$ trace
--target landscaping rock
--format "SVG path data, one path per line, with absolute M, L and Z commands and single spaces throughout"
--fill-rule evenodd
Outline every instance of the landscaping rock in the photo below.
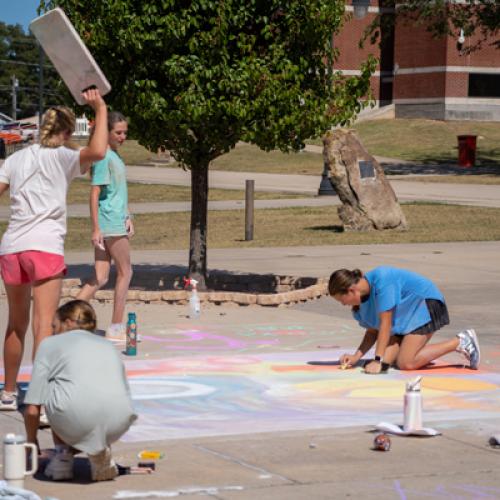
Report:
M 392 229 L 407 230 L 407 222 L 391 186 L 387 180 L 380 164 L 366 151 L 353 130 L 339 129 L 327 132 L 323 138 L 324 147 L 323 152 L 324 160 L 330 170 L 332 183 L 342 203 L 338 209 L 338 213 L 345 230 L 358 231 Z

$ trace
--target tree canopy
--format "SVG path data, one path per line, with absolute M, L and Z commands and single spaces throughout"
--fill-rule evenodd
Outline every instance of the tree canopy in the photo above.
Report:
M 112 84 L 113 90 L 107 100 L 115 108 L 122 110 L 131 119 L 131 130 L 141 143 L 153 149 L 164 146 L 181 163 L 192 170 L 192 194 L 191 249 L 190 272 L 206 272 L 204 247 L 193 253 L 193 239 L 206 237 L 206 210 L 207 170 L 211 161 L 230 150 L 240 141 L 250 142 L 265 150 L 279 149 L 283 151 L 300 150 L 307 138 L 319 136 L 334 125 L 348 123 L 362 107 L 361 100 L 369 95 L 369 80 L 376 64 L 372 58 L 362 67 L 360 75 L 347 77 L 332 71 L 332 62 L 336 54 L 331 45 L 332 33 L 340 30 L 345 14 L 345 0 L 196 0 L 159 0 L 152 2 L 139 2 L 135 0 L 106 1 L 68 0 L 42 0 L 41 8 L 63 7 Z

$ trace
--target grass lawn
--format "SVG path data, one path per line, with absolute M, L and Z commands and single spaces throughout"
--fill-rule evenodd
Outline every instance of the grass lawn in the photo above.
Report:
M 266 173 L 282 174 L 300 174 L 321 176 L 323 169 L 323 159 L 321 154 L 307 152 L 293 153 L 283 153 L 279 151 L 266 152 L 255 146 L 247 144 L 239 144 L 230 152 L 218 158 L 212 162 L 210 169 L 217 170 Z
M 383 120 L 362 121 L 353 126 L 365 146 L 372 155 L 396 158 L 423 163 L 456 163 L 458 155 L 457 135 L 477 135 L 477 160 L 483 163 L 500 163 L 500 125 L 494 122 L 454 121 L 443 121 L 419 119 L 389 119 Z M 309 142 L 321 145 L 321 138 Z
M 128 183 L 129 203 L 152 202 L 166 202 L 189 201 L 191 198 L 191 192 L 190 187 L 153 184 L 132 183 Z M 67 202 L 69 204 L 89 203 L 90 184 L 88 179 L 76 179 L 70 186 Z M 245 190 L 209 189 L 209 201 L 234 200 L 245 200 Z M 258 199 L 307 198 L 308 196 L 304 194 L 262 192 L 255 191 L 254 199 Z M 8 205 L 10 202 L 7 192 L 0 199 L 0 205 Z
M 457 135 L 468 134 L 477 135 L 477 160 L 482 164 L 500 164 L 500 126 L 494 122 L 452 121 L 442 121 L 418 119 L 395 119 L 391 120 L 376 120 L 359 122 L 352 127 L 357 131 L 363 143 L 370 153 L 377 156 L 389 157 L 421 163 L 446 163 L 457 164 Z M 322 154 L 306 152 L 285 154 L 279 151 L 265 152 L 256 146 L 245 144 L 238 144 L 236 148 L 215 160 L 210 168 L 218 170 L 313 175 L 320 176 L 323 168 Z M 128 140 L 119 151 L 127 164 L 141 164 L 151 159 L 154 154 L 142 147 L 135 140 Z M 427 179 L 428 182 L 451 182 L 447 177 L 455 177 L 457 182 L 472 183 L 497 183 L 495 175 L 469 175 L 436 176 L 432 179 Z M 321 138 L 307 141 L 312 144 L 322 145 Z M 175 166 L 174 162 L 167 166 Z
M 143 164 L 150 161 L 155 154 L 147 149 L 140 145 L 137 140 L 129 139 L 124 142 L 124 143 L 120 148 L 119 152 L 125 163 L 131 165 L 137 164 L 135 165 Z M 74 141 L 82 147 L 86 146 L 88 143 L 88 139 L 74 139 Z
M 120 154 L 126 164 L 132 165 L 136 164 L 142 164 L 150 160 L 155 154 L 150 151 L 142 146 L 135 140 L 127 140 L 120 148 Z
M 208 234 L 208 248 L 233 247 L 237 248 L 273 246 L 369 244 L 462 241 L 500 240 L 500 209 L 437 204 L 411 203 L 402 206 L 411 228 L 407 231 L 389 231 L 358 233 L 341 232 L 336 207 L 268 209 L 255 210 L 254 241 L 244 242 L 244 210 L 234 211 L 217 211 L 209 212 Z M 187 249 L 189 242 L 189 227 L 190 213 L 180 213 L 136 215 L 135 223 L 137 233 L 132 242 L 133 249 Z M 90 235 L 89 219 L 73 219 L 69 219 L 66 249 L 71 250 L 89 249 L 89 244 L 83 235 Z M 4 229 L 6 223 L 1 223 L 0 230 Z

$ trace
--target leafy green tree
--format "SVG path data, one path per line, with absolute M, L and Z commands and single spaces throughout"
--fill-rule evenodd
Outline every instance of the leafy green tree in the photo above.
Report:
M 417 23 L 425 27 L 427 31 L 438 37 L 450 35 L 458 38 L 461 29 L 465 36 L 476 36 L 476 42 L 466 50 L 477 50 L 485 44 L 500 48 L 500 2 L 496 0 L 465 0 L 461 1 L 439 0 L 406 0 L 402 1 L 388 0 L 381 0 L 383 6 L 395 8 L 396 16 L 384 14 L 377 16 L 368 31 L 374 41 L 382 31 L 387 31 L 388 25 L 393 25 L 396 19 L 404 23 Z
M 10 25 L 0 22 L 0 111 L 8 115 L 12 115 L 12 77 L 16 78 L 18 82 L 17 97 L 18 118 L 32 116 L 38 111 L 39 99 L 39 50 L 35 38 L 30 34 L 25 33 L 21 25 Z M 60 79 L 51 64 L 46 60 L 44 64 L 44 98 L 46 105 L 60 104 L 69 96 Z
M 191 170 L 192 203 L 189 272 L 204 285 L 206 272 L 208 169 L 214 159 L 234 148 L 238 141 L 250 142 L 265 150 L 297 151 L 303 147 L 305 139 L 322 134 L 334 125 L 347 123 L 362 107 L 360 99 L 369 94 L 369 78 L 376 61 L 370 60 L 361 68 L 361 75 L 347 78 L 331 71 L 331 63 L 335 55 L 330 44 L 332 34 L 341 27 L 344 15 L 345 0 L 199 0 L 193 1 L 177 0 L 135 1 L 41 0 L 42 8 L 62 6 L 114 86 L 108 100 L 114 108 L 119 108 L 131 118 L 132 131 L 141 143 L 153 149 L 164 146 L 183 165 Z

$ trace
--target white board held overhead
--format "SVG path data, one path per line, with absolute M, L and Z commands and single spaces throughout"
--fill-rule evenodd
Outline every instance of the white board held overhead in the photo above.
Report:
M 30 30 L 37 39 L 70 91 L 77 103 L 81 105 L 85 103 L 81 95 L 82 91 L 91 88 L 98 88 L 102 96 L 110 92 L 111 86 L 73 26 L 61 8 L 56 8 L 35 19 L 30 24 Z

